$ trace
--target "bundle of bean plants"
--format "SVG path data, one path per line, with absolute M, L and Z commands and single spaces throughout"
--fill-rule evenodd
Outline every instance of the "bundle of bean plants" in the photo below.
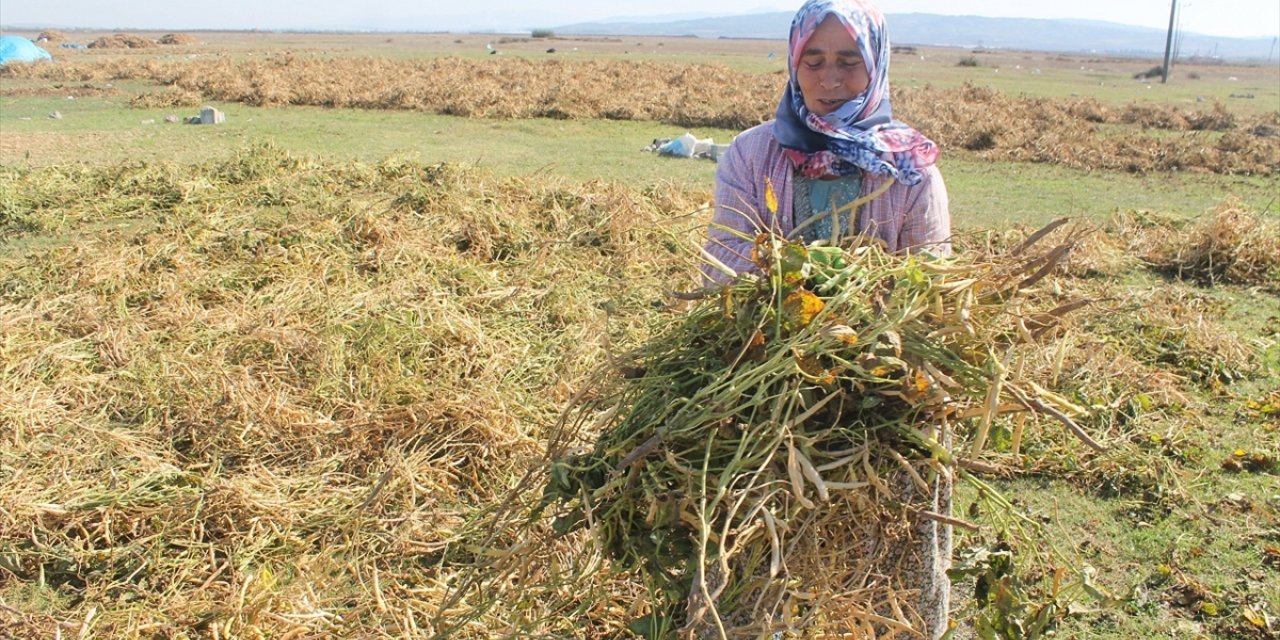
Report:
M 555 557 L 539 564 L 525 534 L 510 537 L 521 552 L 500 554 L 504 578 L 489 580 L 500 589 L 525 592 L 547 578 L 584 585 L 604 573 L 642 583 L 648 610 L 632 607 L 631 632 L 650 637 L 753 637 L 783 631 L 802 634 L 853 633 L 855 637 L 916 636 L 926 622 L 918 606 L 932 559 L 949 545 L 926 544 L 948 525 L 973 526 L 949 514 L 952 479 L 960 477 L 979 486 L 979 495 L 994 506 L 1003 535 L 1036 536 L 1035 525 L 974 475 L 994 417 L 1004 414 L 1052 416 L 1098 447 L 1072 420 L 1071 403 L 1031 380 L 1011 380 L 1009 363 L 1021 349 L 1051 339 L 1060 316 L 1082 304 L 1045 294 L 1044 282 L 1078 239 L 1076 234 L 1042 251 L 1038 245 L 1053 229 L 1047 228 L 1003 256 L 959 259 L 890 255 L 876 245 L 809 246 L 766 233 L 755 239 L 752 252 L 760 273 L 736 276 L 730 285 L 701 292 L 687 309 L 633 353 L 620 357 L 572 402 L 549 448 L 540 498 L 522 527 L 543 527 Z

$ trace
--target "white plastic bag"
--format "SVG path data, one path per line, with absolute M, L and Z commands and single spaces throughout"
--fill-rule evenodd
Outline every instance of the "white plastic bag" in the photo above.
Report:
M 682 135 L 659 147 L 658 152 L 660 155 L 664 155 L 688 158 L 694 154 L 695 146 L 698 140 L 690 133 L 687 132 Z

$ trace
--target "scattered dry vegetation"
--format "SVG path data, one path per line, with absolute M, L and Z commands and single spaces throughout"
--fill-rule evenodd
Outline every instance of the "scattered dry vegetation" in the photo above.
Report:
M 538 450 L 541 431 L 604 355 L 603 334 L 629 344 L 664 288 L 682 280 L 675 247 L 688 220 L 667 221 L 697 208 L 698 198 L 658 190 L 642 193 L 603 183 L 580 189 L 549 181 L 493 180 L 453 167 L 389 161 L 376 166 L 327 166 L 260 149 L 196 170 L 160 164 L 3 173 L 5 198 L 0 220 L 6 234 L 70 234 L 76 241 L 5 256 L 0 291 L 0 480 L 0 635 L 47 638 L 70 622 L 103 637 L 194 632 L 215 636 L 338 631 L 355 636 L 429 629 L 453 566 L 441 564 L 441 555 L 477 506 L 486 504 Z M 116 217 L 134 221 L 136 229 L 89 238 L 80 234 Z M 617 311 L 607 326 L 604 305 Z
M 667 291 L 691 285 L 694 269 L 685 246 L 700 236 L 706 195 L 658 187 L 641 191 L 610 183 L 566 184 L 549 177 L 498 179 L 464 168 L 391 159 L 375 165 L 325 163 L 259 146 L 198 167 L 159 164 L 0 169 L 0 230 L 8 241 L 0 260 L 0 600 L 0 636 L 429 636 L 459 613 L 442 609 L 459 575 L 478 566 L 524 560 L 477 545 L 476 521 L 539 459 L 563 407 L 620 351 L 640 343 L 676 312 Z M 1221 311 L 1189 285 L 1136 290 L 1121 283 L 1136 267 L 1131 235 L 1101 232 L 1061 271 L 1040 283 L 1040 294 L 1068 305 L 1083 295 L 1095 302 L 1064 317 L 1055 345 L 1013 364 L 1047 380 L 1083 411 L 1078 420 L 1114 449 L 1094 456 L 1069 437 L 1017 439 L 1022 427 L 1010 417 L 992 424 L 990 462 L 1012 474 L 1024 469 L 1018 447 L 1043 462 L 1029 471 L 1074 478 L 1084 488 L 1115 492 L 1150 508 L 1186 505 L 1178 478 L 1187 434 L 1201 426 L 1186 410 L 1199 397 L 1257 372 L 1257 348 L 1220 327 Z M 520 611 L 499 607 L 459 631 L 459 637 L 521 635 L 537 620 L 543 632 L 615 638 L 651 601 L 632 573 L 554 586 L 551 595 Z M 1180 616 L 1202 619 L 1203 601 L 1222 607 L 1220 638 L 1248 621 L 1246 610 L 1275 618 L 1280 612 L 1249 599 L 1256 587 L 1211 592 Z M 1219 239 L 1209 250 L 1254 279 L 1239 261 L 1275 264 L 1253 247 L 1261 235 L 1227 236 L 1209 223 L 1204 234 Z M 968 253 L 1002 252 L 1026 239 L 1027 231 L 968 235 L 961 246 Z M 1159 226 L 1135 215 L 1133 225 L 1148 228 L 1153 255 L 1192 256 Z M 570 535 L 546 552 L 578 563 L 583 541 Z M 1279 526 L 1273 509 L 1260 502 L 1246 517 L 1263 529 Z M 1240 410 L 1271 417 L 1273 404 L 1260 397 Z M 1159 589 L 1170 598 L 1194 577 Z M 1244 515 L 1217 513 L 1215 528 Z
M 0 89 L 0 95 L 9 96 L 68 96 L 81 97 L 119 95 L 123 91 L 109 83 L 80 82 L 82 83 L 25 84 L 21 86 L 6 86 Z
M 716 65 L 667 64 L 654 62 L 436 58 L 427 60 L 337 59 L 280 55 L 267 60 L 210 59 L 196 62 L 143 60 L 83 60 L 0 72 L 12 77 L 32 77 L 65 82 L 141 78 L 216 100 L 263 106 L 303 105 L 348 108 L 417 110 L 469 117 L 504 118 L 595 118 L 656 121 L 689 127 L 745 128 L 771 118 L 784 77 L 780 74 L 746 74 Z M 1248 118 L 1234 115 L 1219 103 L 1205 110 L 1137 104 L 1114 108 L 1091 98 L 1050 99 L 1009 96 L 988 88 L 968 86 L 952 89 L 898 89 L 895 94 L 895 112 L 946 147 L 966 150 L 994 159 L 1064 164 L 1072 167 L 1137 172 L 1188 170 L 1269 176 L 1280 172 L 1280 138 L 1266 133 L 1280 127 L 1280 111 Z

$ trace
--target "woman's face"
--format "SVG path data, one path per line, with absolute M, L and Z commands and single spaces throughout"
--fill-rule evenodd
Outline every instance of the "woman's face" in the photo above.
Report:
M 819 116 L 826 116 L 867 89 L 870 81 L 868 71 L 855 41 L 836 16 L 828 15 L 819 25 L 802 49 L 796 72 L 796 76 L 805 104 L 809 111 Z

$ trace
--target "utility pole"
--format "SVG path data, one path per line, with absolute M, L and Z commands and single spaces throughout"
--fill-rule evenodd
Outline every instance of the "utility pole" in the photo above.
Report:
M 1171 57 L 1177 5 L 1177 0 L 1172 0 L 1171 7 L 1169 26 L 1166 42 L 1166 47 L 1164 57 L 1164 63 L 1162 69 L 1162 84 L 1167 83 L 1171 61 Z

